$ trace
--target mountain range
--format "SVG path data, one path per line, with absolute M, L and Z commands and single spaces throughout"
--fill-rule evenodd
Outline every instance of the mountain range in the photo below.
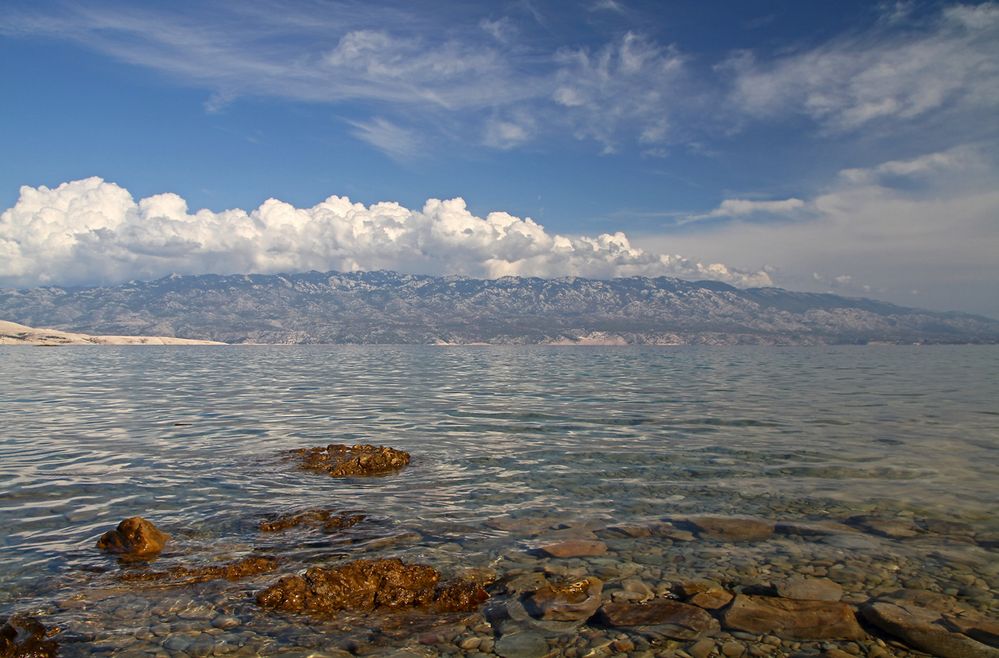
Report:
M 428 276 L 376 271 L 255 275 L 172 275 L 158 280 L 101 287 L 42 287 L 16 290 L 0 288 L 0 318 L 29 325 L 98 334 L 168 336 L 239 343 L 516 344 L 767 344 L 790 345 L 890 343 L 999 343 L 999 320 L 956 312 L 943 313 L 899 306 L 875 300 L 770 288 L 739 289 L 720 282 L 637 277 L 600 280 L 571 277 L 554 279 L 508 277 L 488 280 L 454 276 Z

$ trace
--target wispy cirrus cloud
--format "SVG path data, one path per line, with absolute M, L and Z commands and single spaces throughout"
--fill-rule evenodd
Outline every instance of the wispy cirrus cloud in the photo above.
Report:
M 837 37 L 819 45 L 767 60 L 750 51 L 738 53 L 718 67 L 721 73 L 731 76 L 729 102 L 736 112 L 759 120 L 797 113 L 808 115 L 829 131 L 852 132 L 875 122 L 918 120 L 934 113 L 955 109 L 970 112 L 992 111 L 999 103 L 999 6 L 990 3 L 978 5 L 956 5 L 943 8 L 940 13 L 907 29 L 899 29 L 898 20 L 886 20 L 866 30 Z M 887 17 L 895 16 L 895 8 L 889 8 Z

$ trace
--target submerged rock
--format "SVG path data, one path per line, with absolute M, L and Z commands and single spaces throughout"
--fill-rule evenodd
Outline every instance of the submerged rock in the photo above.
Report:
M 261 522 L 258 528 L 263 532 L 277 532 L 301 525 L 320 526 L 327 532 L 332 532 L 351 527 L 364 520 L 366 516 L 362 514 L 355 514 L 319 509 L 314 509 L 295 513 L 280 515 Z
M 690 603 L 704 609 L 713 610 L 721 608 L 728 604 L 733 599 L 733 595 L 716 582 L 705 579 L 695 579 L 680 583 L 674 589 Z
M 857 515 L 848 518 L 845 522 L 849 525 L 869 533 L 894 539 L 904 539 L 914 537 L 919 533 L 919 528 L 913 520 L 898 517 L 884 518 L 871 515 Z
M 487 599 L 488 595 L 482 587 L 471 581 L 456 581 L 441 585 L 439 572 L 430 566 L 406 564 L 397 559 L 357 560 L 332 569 L 310 568 L 302 575 L 287 576 L 258 594 L 257 603 L 263 607 L 293 612 L 330 613 L 341 610 L 369 611 L 379 608 L 433 607 L 440 611 L 472 611 Z
M 590 557 L 602 555 L 607 552 L 607 546 L 604 542 L 597 540 L 575 539 L 547 544 L 540 547 L 540 550 L 551 557 L 559 558 Z
M 777 593 L 782 597 L 793 599 L 806 600 L 840 601 L 843 594 L 843 588 L 838 584 L 826 578 L 813 578 L 794 576 L 776 585 Z
M 160 530 L 151 522 L 139 516 L 123 519 L 116 528 L 103 534 L 97 541 L 97 548 L 108 552 L 130 556 L 142 557 L 155 555 L 161 552 L 165 544 L 169 540 L 170 536 Z
M 591 617 L 601 605 L 602 581 L 594 577 L 589 577 L 581 580 L 563 585 L 548 583 L 526 597 L 525 607 L 532 616 L 546 620 L 561 621 L 583 621 Z
M 688 523 L 694 527 L 700 537 L 718 541 L 731 542 L 743 542 L 762 541 L 771 537 L 775 530 L 775 522 L 760 519 L 737 517 L 700 516 L 687 519 Z
M 353 477 L 379 475 L 397 471 L 410 463 L 410 453 L 383 446 L 375 446 L 368 444 L 360 444 L 349 446 L 342 444 L 331 444 L 327 446 L 295 450 L 290 451 L 301 458 L 301 465 L 303 469 L 327 474 L 333 477 Z
M 919 605 L 915 601 L 898 598 L 892 600 L 878 600 L 862 607 L 861 613 L 867 622 L 896 637 L 914 648 L 945 658 L 999 658 L 999 624 L 968 611 L 950 612 Z
M 688 640 L 697 638 L 704 634 L 719 631 L 719 622 L 708 613 L 696 606 L 669 599 L 662 598 L 643 603 L 635 603 L 620 601 L 605 603 L 600 609 L 602 621 L 612 627 L 637 627 L 653 629 L 657 632 L 674 639 Z
M 54 640 L 50 639 L 49 634 L 41 623 L 31 617 L 11 616 L 4 624 L 0 625 L 0 658 L 55 658 L 58 654 L 58 643 Z
M 843 602 L 800 600 L 765 596 L 738 594 L 723 616 L 723 621 L 726 628 L 758 634 L 772 634 L 782 638 L 804 640 L 833 639 L 862 639 L 866 635 L 857 621 L 853 609 Z
M 178 566 L 164 571 L 145 571 L 125 573 L 121 575 L 122 580 L 132 582 L 149 582 L 170 581 L 175 585 L 193 584 L 213 580 L 236 580 L 251 576 L 272 572 L 277 568 L 277 560 L 270 557 L 248 557 L 237 561 L 224 564 L 195 567 Z

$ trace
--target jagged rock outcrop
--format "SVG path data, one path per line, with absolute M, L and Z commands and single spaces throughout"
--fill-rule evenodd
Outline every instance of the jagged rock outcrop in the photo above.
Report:
M 360 444 L 351 446 L 340 444 L 330 444 L 330 446 L 293 450 L 292 454 L 300 458 L 302 469 L 326 474 L 332 477 L 356 477 L 381 475 L 397 471 L 410 463 L 409 453 L 384 446 L 375 446 L 368 444 Z
M 129 517 L 120 522 L 116 528 L 105 533 L 99 538 L 96 545 L 98 549 L 125 556 L 138 557 L 149 557 L 160 553 L 170 536 L 160 530 L 151 522 L 141 517 Z

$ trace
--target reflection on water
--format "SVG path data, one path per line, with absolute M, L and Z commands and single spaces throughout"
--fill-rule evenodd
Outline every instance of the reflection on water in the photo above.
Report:
M 528 547 L 529 537 L 490 528 L 485 521 L 506 515 L 605 525 L 654 522 L 668 516 L 702 513 L 750 515 L 779 520 L 839 520 L 862 513 L 964 524 L 965 540 L 927 535 L 909 544 L 874 535 L 836 540 L 886 560 L 924 566 L 931 552 L 980 565 L 997 536 L 999 416 L 999 350 L 992 348 L 476 348 L 299 346 L 208 348 L 0 348 L 0 615 L 28 607 L 66 616 L 68 608 L 50 610 L 53 600 L 88 598 L 87 637 L 113 643 L 105 634 L 133 627 L 104 619 L 129 602 L 134 627 L 149 625 L 150 610 L 189 605 L 169 601 L 192 593 L 118 596 L 115 608 L 103 609 L 93 591 L 113 564 L 92 549 L 96 537 L 123 517 L 142 513 L 179 537 L 180 553 L 231 556 L 250 550 L 293 553 L 301 565 L 366 552 L 449 565 L 492 564 Z M 329 443 L 380 442 L 413 453 L 413 465 L 397 475 L 367 480 L 337 480 L 301 473 L 280 459 L 282 450 Z M 316 537 L 291 547 L 256 537 L 256 522 L 271 513 L 314 507 L 362 510 L 372 518 L 364 536 Z M 769 560 L 780 546 L 738 547 L 739 559 Z M 636 538 L 611 556 L 655 555 L 655 547 Z M 205 585 L 231 600 L 257 585 Z M 716 548 L 701 545 L 674 549 L 706 561 Z M 995 606 L 994 582 L 985 582 L 978 606 Z M 281 644 L 289 632 L 286 626 L 267 640 Z M 831 540 L 823 550 L 844 550 Z

